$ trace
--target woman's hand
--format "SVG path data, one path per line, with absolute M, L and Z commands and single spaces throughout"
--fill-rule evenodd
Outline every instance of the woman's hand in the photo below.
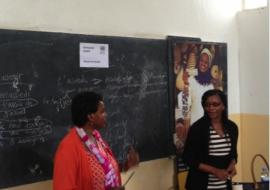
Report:
M 227 172 L 228 172 L 231 178 L 235 176 L 237 174 L 236 167 L 235 168 L 236 163 L 235 160 L 232 160 L 228 168 L 227 167 Z
M 199 169 L 202 171 L 213 174 L 216 177 L 220 180 L 228 180 L 226 179 L 230 178 L 230 176 L 229 172 L 225 169 L 220 169 L 213 166 L 206 164 L 202 163 L 199 165 Z
M 127 160 L 124 165 L 124 171 L 126 171 L 131 168 L 138 165 L 139 163 L 139 155 L 137 151 L 135 150 L 133 146 L 130 146 L 130 148 L 128 152 L 127 159 Z
M 220 180 L 227 180 L 230 176 L 229 172 L 227 170 L 223 169 L 221 169 L 215 168 L 213 172 L 213 176 L 214 175 Z

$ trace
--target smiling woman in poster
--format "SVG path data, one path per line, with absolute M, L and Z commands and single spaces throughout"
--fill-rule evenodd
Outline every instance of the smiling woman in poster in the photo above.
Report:
M 184 117 L 186 117 L 190 118 L 190 124 L 194 123 L 197 119 L 201 117 L 203 110 L 200 106 L 200 99 L 203 93 L 208 90 L 213 89 L 214 89 L 214 85 L 212 84 L 211 67 L 213 56 L 209 49 L 207 48 L 203 48 L 199 55 L 199 59 L 197 63 L 197 69 L 189 68 L 187 68 L 184 72 L 183 76 L 183 80 L 185 85 L 182 92 L 178 94 L 178 106 L 179 108 L 183 108 L 183 100 L 187 99 L 186 100 L 188 105 L 186 109 L 187 109 L 188 114 Z M 191 52 L 189 56 L 192 56 L 192 52 Z M 189 61 L 188 64 L 190 64 Z

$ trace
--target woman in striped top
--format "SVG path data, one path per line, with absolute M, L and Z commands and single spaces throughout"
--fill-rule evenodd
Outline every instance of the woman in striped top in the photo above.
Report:
M 227 190 L 231 189 L 231 178 L 236 175 L 237 149 L 238 129 L 235 123 L 228 119 L 226 110 L 227 104 L 227 99 L 224 93 L 219 90 L 215 89 L 213 90 L 209 90 L 204 93 L 202 97 L 202 106 L 204 110 L 204 116 L 194 123 L 189 130 L 187 139 L 185 145 L 183 156 L 184 160 L 189 167 L 189 171 L 186 184 L 186 190 L 204 190 L 208 189 L 223 190 Z

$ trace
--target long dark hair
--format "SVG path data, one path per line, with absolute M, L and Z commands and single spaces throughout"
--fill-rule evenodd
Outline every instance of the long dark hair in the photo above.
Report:
M 205 92 L 202 96 L 201 100 L 201 104 L 204 110 L 204 116 L 208 118 L 208 116 L 206 112 L 205 113 L 205 108 L 207 99 L 211 96 L 214 96 L 215 95 L 219 97 L 224 106 L 224 109 L 222 113 L 222 121 L 225 122 L 228 120 L 227 105 L 227 97 L 223 91 L 216 89 L 211 89 L 213 90 L 209 90 Z

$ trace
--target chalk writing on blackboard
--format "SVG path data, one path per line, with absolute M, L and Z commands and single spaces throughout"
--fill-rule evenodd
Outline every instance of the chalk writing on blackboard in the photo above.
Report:
M 42 142 L 46 141 L 47 137 L 52 133 L 52 122 L 49 120 L 37 114 L 34 118 L 27 118 L 27 109 L 35 107 L 39 104 L 38 100 L 31 96 L 32 84 L 22 83 L 21 80 L 23 74 L 19 73 L 19 74 L 6 75 L 2 75 L 0 79 L 0 117 L 1 115 L 0 124 L 0 146 L 14 146 L 17 144 L 25 144 L 27 143 L 34 144 L 37 142 Z

